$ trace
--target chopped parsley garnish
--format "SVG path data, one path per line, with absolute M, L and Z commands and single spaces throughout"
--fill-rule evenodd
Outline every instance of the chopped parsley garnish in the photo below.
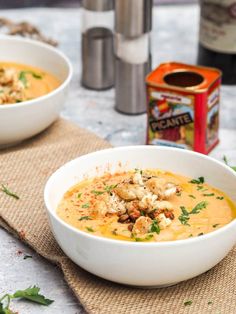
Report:
M 101 195 L 105 193 L 105 191 L 101 191 L 93 190 L 90 192 L 96 195 Z
M 211 226 L 213 227 L 214 228 L 215 228 L 221 224 L 215 224 Z
M 195 199 L 197 198 L 193 195 L 190 195 L 188 196 L 194 199 Z
M 205 201 L 203 201 L 199 203 L 189 212 L 187 210 L 184 206 L 181 206 L 180 208 L 182 212 L 180 216 L 178 218 L 180 222 L 184 225 L 188 225 L 189 226 L 188 222 L 190 218 L 189 216 L 192 214 L 199 214 L 202 209 L 206 208 L 206 207 L 208 203 Z
M 189 237 L 193 237 L 193 234 L 190 234 Z
M 197 189 L 198 191 L 203 189 L 204 187 L 199 185 L 198 187 L 197 185 Z
M 215 197 L 217 198 L 215 199 L 222 200 L 225 198 L 223 197 L 218 196 L 219 197 Z
M 24 290 L 19 290 L 17 291 L 13 294 L 5 294 L 4 296 L 0 298 L 0 313 L 3 314 L 13 314 L 9 307 L 10 307 L 10 301 L 14 299 L 21 299 L 33 302 L 38 304 L 47 306 L 54 302 L 54 300 L 47 299 L 44 295 L 39 294 L 40 288 L 36 286 L 34 286 L 28 288 Z
M 210 305 L 214 302 L 210 301 L 207 301 L 209 302 L 206 304 Z
M 200 177 L 197 179 L 192 179 L 190 182 L 190 183 L 195 184 L 203 184 L 205 181 L 204 177 L 200 176 L 202 177 Z
M 207 193 L 203 194 L 203 196 L 210 197 L 216 195 L 213 193 Z
M 199 233 L 198 236 L 200 236 L 204 235 L 203 231 L 202 233 Z
M 145 216 L 146 214 L 147 213 L 143 210 L 140 211 L 141 216 Z
M 9 188 L 8 188 L 4 185 L 2 183 L 1 187 L 2 185 L 1 191 L 10 196 L 18 200 L 19 199 L 21 198 L 16 194 L 9 190 Z
M 77 196 L 77 198 L 81 198 L 82 194 L 83 193 L 78 193 Z
M 27 74 L 31 74 L 34 78 L 38 79 L 42 79 L 42 76 L 32 71 L 21 71 L 19 74 L 19 75 L 18 79 L 22 82 L 25 87 L 26 87 L 28 82 L 27 81 L 26 73 Z
M 117 187 L 118 184 L 113 185 L 105 186 L 105 191 L 109 193 L 110 192 Z
M 90 232 L 94 232 L 93 228 L 89 227 L 86 227 L 86 229 Z
M 84 208 L 89 208 L 90 206 L 90 204 L 88 203 L 83 204 L 81 207 Z
M 140 173 L 142 176 L 143 172 L 143 171 L 137 168 L 135 168 L 135 171 L 136 173 Z
M 160 227 L 157 220 L 155 218 L 152 222 L 152 223 L 150 227 L 150 232 L 153 232 L 159 234 L 160 232 Z
M 180 192 L 176 193 L 176 196 L 181 196 L 181 194 L 183 193 Z
M 135 241 L 138 242 L 147 241 L 153 238 L 153 235 L 152 234 L 148 234 L 145 238 L 142 238 L 134 237 Z
M 188 306 L 192 305 L 193 301 L 192 303 L 192 300 L 188 300 L 184 302 L 184 306 Z
M 79 218 L 79 221 L 87 220 L 91 220 L 93 219 L 89 216 L 83 216 Z

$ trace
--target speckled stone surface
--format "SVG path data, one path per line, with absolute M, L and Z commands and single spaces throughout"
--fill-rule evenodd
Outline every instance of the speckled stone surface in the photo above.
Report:
M 103 92 L 88 91 L 80 86 L 81 65 L 80 60 L 80 9 L 41 9 L 26 9 L 7 11 L 0 11 L 0 15 L 15 20 L 26 20 L 36 24 L 48 35 L 60 41 L 60 48 L 65 52 L 72 62 L 74 69 L 74 75 L 69 96 L 62 113 L 63 117 L 72 121 L 81 126 L 89 129 L 109 141 L 116 146 L 135 144 L 141 144 L 145 143 L 146 115 L 134 116 L 128 116 L 117 113 L 114 109 L 114 89 Z M 19 301 L 15 302 L 13 308 L 23 314 L 57 313 L 72 314 L 84 313 L 72 293 L 64 282 L 61 272 L 4 231 L 0 229 L 0 295 L 8 291 L 12 292 L 17 289 L 24 288 L 37 283 L 47 296 L 56 301 L 47 308 Z M 153 67 L 162 62 L 173 60 L 189 63 L 195 63 L 197 50 L 198 16 L 198 5 L 182 5 L 178 6 L 166 6 L 154 8 L 154 21 L 152 39 Z M 225 153 L 232 164 L 236 164 L 236 112 L 235 107 L 236 87 L 223 86 L 222 91 L 221 130 L 220 135 L 222 143 L 210 154 L 220 160 Z M 24 253 L 30 254 L 33 258 L 23 260 Z M 19 255 L 19 251 L 25 252 Z

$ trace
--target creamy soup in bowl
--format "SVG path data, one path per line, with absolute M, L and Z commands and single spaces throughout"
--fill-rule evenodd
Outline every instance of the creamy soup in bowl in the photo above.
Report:
M 236 212 L 235 205 L 226 194 L 204 182 L 204 177 L 193 179 L 161 170 L 136 169 L 128 172 L 120 172 L 113 174 L 107 173 L 101 177 L 85 180 L 72 187 L 65 194 L 58 207 L 57 213 L 65 222 L 79 229 L 92 234 L 119 240 L 148 242 L 153 241 L 170 241 L 204 235 L 231 222 L 235 218 Z
M 45 187 L 44 198 L 52 230 L 61 248 L 74 262 L 86 270 L 100 277 L 123 284 L 145 287 L 161 287 L 174 284 L 201 274 L 214 266 L 223 259 L 236 242 L 235 202 L 236 198 L 236 173 L 224 164 L 204 155 L 179 149 L 149 146 L 137 146 L 108 149 L 82 156 L 65 164 L 50 177 Z
M 44 70 L 37 67 L 33 67 L 28 65 L 11 62 L 0 62 L 0 105 L 13 104 L 31 100 L 47 94 L 57 88 L 60 84 L 60 80 L 52 74 Z

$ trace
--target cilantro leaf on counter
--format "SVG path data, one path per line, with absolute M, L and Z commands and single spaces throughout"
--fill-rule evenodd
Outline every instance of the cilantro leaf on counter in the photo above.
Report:
M 2 186 L 1 191 L 3 192 L 9 196 L 10 196 L 18 200 L 19 199 L 21 198 L 16 194 L 9 190 L 9 188 L 8 188 L 4 185 L 2 183 L 1 188 Z
M 40 288 L 36 286 L 32 286 L 34 287 L 30 287 L 24 290 L 19 290 L 14 293 L 11 297 L 13 299 L 19 298 L 32 301 L 32 302 L 47 306 L 54 302 L 54 300 L 52 300 L 45 298 L 46 297 L 40 294 L 39 295 Z
M 47 306 L 54 302 L 54 300 L 47 299 L 44 295 L 39 294 L 40 290 L 40 288 L 34 285 L 33 287 L 31 286 L 24 290 L 18 290 L 13 294 L 7 294 L 3 295 L 0 299 L 0 314 L 14 314 L 9 307 L 10 307 L 10 304 L 11 300 L 20 298 L 21 299 L 33 302 L 38 304 Z

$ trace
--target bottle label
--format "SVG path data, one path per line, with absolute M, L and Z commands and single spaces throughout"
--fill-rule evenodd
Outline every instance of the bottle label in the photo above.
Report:
M 200 42 L 203 46 L 212 50 L 221 52 L 226 53 L 236 53 L 236 0 L 201 0 L 201 8 L 200 31 Z

